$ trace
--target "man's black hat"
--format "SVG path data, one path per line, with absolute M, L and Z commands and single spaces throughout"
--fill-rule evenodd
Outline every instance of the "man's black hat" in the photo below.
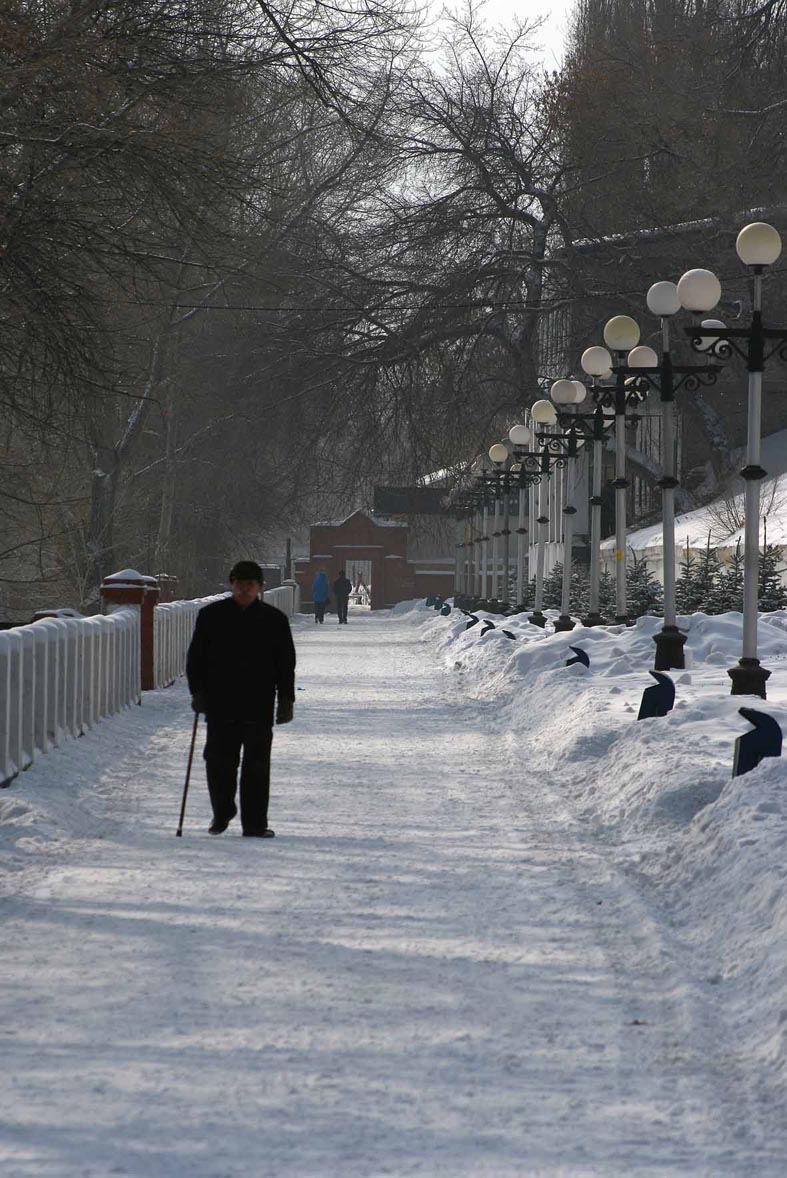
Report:
M 264 579 L 262 568 L 259 564 L 253 561 L 243 560 L 236 563 L 231 570 L 229 576 L 230 581 L 241 581 L 248 580 L 263 583 Z

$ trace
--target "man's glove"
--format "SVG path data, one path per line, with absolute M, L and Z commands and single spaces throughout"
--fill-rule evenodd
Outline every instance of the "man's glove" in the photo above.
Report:
M 278 703 L 276 717 L 276 723 L 280 725 L 288 723 L 293 720 L 293 715 L 294 705 L 293 701 L 287 700 L 279 700 Z
M 199 714 L 205 714 L 207 711 L 207 698 L 205 693 L 197 691 L 191 697 L 191 706 L 193 711 Z

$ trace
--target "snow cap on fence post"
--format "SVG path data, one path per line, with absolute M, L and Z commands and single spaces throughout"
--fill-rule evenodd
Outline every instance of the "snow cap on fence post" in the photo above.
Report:
M 126 569 L 103 578 L 101 589 L 101 596 L 107 604 L 107 612 L 112 612 L 124 606 L 133 605 L 140 607 L 140 638 L 141 684 L 142 690 L 152 690 L 155 686 L 154 615 L 155 606 L 159 600 L 160 590 L 155 577 L 145 576 L 132 569 Z

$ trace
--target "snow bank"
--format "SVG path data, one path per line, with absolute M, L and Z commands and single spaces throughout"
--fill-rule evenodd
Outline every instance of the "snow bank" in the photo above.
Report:
M 694 956 L 697 985 L 717 987 L 720 1011 L 736 1032 L 742 1064 L 769 1101 L 787 1090 L 787 763 L 771 758 L 747 775 L 731 779 L 734 739 L 751 728 L 738 711 L 740 705 L 765 710 L 787 729 L 787 612 L 764 615 L 759 629 L 762 661 L 772 670 L 767 701 L 730 696 L 726 671 L 740 656 L 741 615 L 733 612 L 712 618 L 701 613 L 678 619 L 687 636 L 687 670 L 671 672 L 676 686 L 676 705 L 668 717 L 636 721 L 643 690 L 652 684 L 653 638 L 662 621 L 643 617 L 633 627 L 611 626 L 556 634 L 533 627 L 524 616 L 502 619 L 479 612 L 480 623 L 467 630 L 468 618 L 455 611 L 448 619 L 432 612 L 423 636 L 469 696 L 494 703 L 524 789 L 530 773 L 554 787 L 555 814 L 595 825 L 618 851 L 624 865 L 652 889 L 653 902 L 664 906 L 677 934 Z M 590 667 L 565 665 L 575 646 L 589 654 Z M 486 617 L 496 626 L 481 634 Z
M 681 550 L 688 544 L 691 549 L 703 551 L 710 535 L 712 548 L 733 551 L 738 543 L 744 544 L 744 528 L 736 526 L 736 520 L 743 520 L 744 487 L 743 479 L 735 478 L 729 492 L 708 504 L 677 516 L 675 520 L 676 547 Z M 767 541 L 782 548 L 787 545 L 787 485 L 784 480 L 787 469 L 787 430 L 782 430 L 763 438 L 761 460 L 770 477 L 761 484 L 761 509 L 760 542 L 764 542 L 767 524 Z M 641 553 L 658 553 L 663 547 L 662 523 L 660 522 L 628 533 L 626 547 Z M 602 542 L 602 553 L 614 552 L 616 541 L 613 535 Z M 736 458 L 745 465 L 745 453 L 742 449 Z

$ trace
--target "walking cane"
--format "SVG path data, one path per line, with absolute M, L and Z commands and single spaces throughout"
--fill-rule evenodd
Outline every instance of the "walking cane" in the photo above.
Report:
M 197 712 L 194 717 L 194 722 L 184 788 L 178 828 L 176 832 L 176 837 L 182 837 L 183 824 L 192 765 L 196 739 L 199 720 L 199 713 Z

